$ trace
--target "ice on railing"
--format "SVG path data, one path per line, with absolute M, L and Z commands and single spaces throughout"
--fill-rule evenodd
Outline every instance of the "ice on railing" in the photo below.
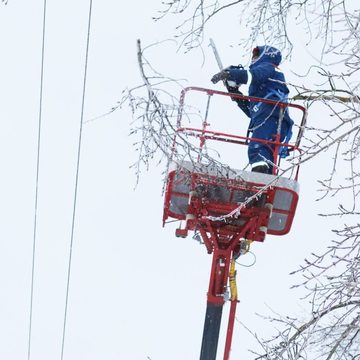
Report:
M 299 189 L 299 185 L 297 181 L 283 177 L 279 177 L 274 175 L 231 169 L 219 169 L 216 167 L 185 161 L 180 164 L 172 164 L 169 173 L 175 172 L 172 184 L 169 207 L 170 213 L 178 217 L 186 216 L 189 199 L 189 192 L 195 189 L 200 195 L 213 202 L 228 204 L 241 204 L 262 189 L 275 189 L 272 216 L 269 222 L 268 233 L 272 233 L 281 235 L 289 231 L 297 204 Z M 196 175 L 195 185 L 194 183 L 194 175 Z

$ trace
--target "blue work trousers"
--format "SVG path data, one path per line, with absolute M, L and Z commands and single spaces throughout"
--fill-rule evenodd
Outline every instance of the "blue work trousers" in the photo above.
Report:
M 264 118 L 262 117 L 257 117 L 251 120 L 251 126 L 249 129 L 252 133 L 252 138 L 274 141 L 277 133 L 278 123 L 279 118 L 278 114 L 274 114 Z M 273 167 L 271 163 L 274 163 L 274 152 L 275 146 L 270 144 L 266 144 L 256 141 L 250 140 L 248 147 L 248 153 L 249 163 L 252 164 L 262 161 L 268 161 L 269 169 L 269 173 L 272 173 L 272 169 Z M 284 141 L 289 129 L 290 124 L 284 118 L 282 122 L 281 130 L 280 135 L 280 142 Z

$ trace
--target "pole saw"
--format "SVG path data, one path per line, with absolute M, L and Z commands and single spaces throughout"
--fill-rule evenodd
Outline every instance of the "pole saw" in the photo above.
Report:
M 209 46 L 210 45 L 212 49 L 216 60 L 220 70 L 223 70 L 224 69 L 219 55 L 216 47 L 214 42 L 212 38 L 210 38 L 210 42 Z
M 248 100 L 236 98 L 237 97 L 231 97 L 232 100 L 236 102 L 241 110 L 249 117 L 250 117 L 250 105 Z M 235 82 L 227 80 L 223 80 L 224 85 L 230 94 L 231 93 L 241 95 L 243 95 L 243 93 L 239 91 L 239 87 Z M 211 38 L 208 40 L 210 41 L 209 45 L 212 49 L 217 63 L 221 72 L 224 68 L 218 52 L 215 44 L 213 39 Z M 236 68 L 243 69 L 243 66 L 239 65 L 237 66 L 232 66 L 232 68 Z M 250 133 L 248 132 L 247 136 Z

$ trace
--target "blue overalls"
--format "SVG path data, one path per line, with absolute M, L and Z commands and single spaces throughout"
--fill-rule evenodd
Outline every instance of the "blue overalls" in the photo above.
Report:
M 238 85 L 247 83 L 249 76 L 248 72 L 250 72 L 252 79 L 249 88 L 249 96 L 269 99 L 277 101 L 286 102 L 289 91 L 285 83 L 285 79 L 284 75 L 277 67 L 281 60 L 281 54 L 279 50 L 269 46 L 258 46 L 260 54 L 258 60 L 251 65 L 248 70 L 236 68 L 229 68 L 229 76 L 228 80 L 233 81 Z M 244 109 L 244 103 L 240 107 L 250 118 L 249 130 L 252 134 L 252 138 L 256 138 L 264 140 L 275 140 L 275 136 L 277 132 L 280 113 L 280 108 L 274 105 L 251 101 L 247 103 L 248 109 Z M 274 146 L 251 140 L 248 146 L 248 151 L 249 163 L 253 166 L 258 163 L 264 163 L 268 165 L 270 174 L 272 171 L 274 160 L 273 152 Z M 280 132 L 280 141 L 288 143 L 292 134 L 291 130 L 293 123 L 290 117 L 287 109 L 284 109 L 283 116 Z M 287 156 L 287 147 L 281 148 L 281 157 Z

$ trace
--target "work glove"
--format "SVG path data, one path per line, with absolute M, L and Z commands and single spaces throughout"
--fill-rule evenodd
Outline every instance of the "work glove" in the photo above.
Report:
M 235 82 L 230 81 L 226 81 L 225 85 L 227 89 L 230 93 L 239 93 L 242 95 L 241 91 L 240 93 L 239 91 L 239 86 L 237 86 Z
M 242 99 L 236 98 L 231 96 L 231 100 L 237 103 L 237 104 L 242 111 L 249 117 L 250 117 L 250 104 L 249 100 Z M 229 92 L 230 93 L 236 94 L 243 95 L 243 94 L 239 89 L 238 87 L 233 87 L 228 84 L 228 81 L 226 84 L 227 89 Z
M 218 82 L 222 80 L 227 80 L 229 77 L 229 72 L 225 70 L 223 70 L 213 76 L 211 79 L 212 83 L 216 84 Z
M 237 94 L 242 95 L 244 94 L 240 91 L 239 91 L 238 87 L 234 87 L 230 86 L 227 83 L 227 86 L 226 86 L 229 93 Z M 245 101 L 234 97 L 231 97 L 231 100 L 236 101 L 234 102 Z

